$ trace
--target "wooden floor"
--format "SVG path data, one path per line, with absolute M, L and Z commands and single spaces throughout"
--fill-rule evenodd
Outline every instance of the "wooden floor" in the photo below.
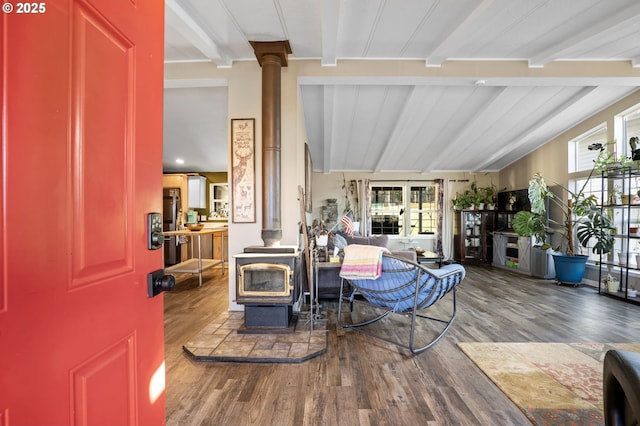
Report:
M 418 356 L 408 356 L 391 345 L 356 332 L 337 330 L 333 304 L 325 304 L 326 311 L 330 310 L 327 353 L 302 364 L 194 363 L 184 356 L 181 346 L 218 314 L 228 308 L 227 277 L 218 270 L 209 270 L 202 288 L 198 288 L 196 276 L 179 280 L 174 291 L 165 295 L 165 335 L 167 378 L 166 401 L 167 425 L 500 425 L 529 425 L 528 420 L 475 366 L 456 346 L 456 342 L 640 342 L 640 307 L 599 295 L 590 287 L 566 287 L 496 268 L 470 266 L 458 293 L 458 314 L 450 331 L 433 347 Z

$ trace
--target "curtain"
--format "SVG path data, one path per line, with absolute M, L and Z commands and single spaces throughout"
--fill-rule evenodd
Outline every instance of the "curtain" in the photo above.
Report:
M 455 212 L 448 203 L 443 210 L 444 216 L 443 225 L 443 238 L 442 240 L 443 256 L 444 260 L 453 259 L 453 227 L 455 219 Z M 462 190 L 468 184 L 468 180 L 465 179 L 461 180 L 456 180 L 452 179 L 447 181 L 447 185 L 443 185 L 444 191 L 444 200 L 450 200 L 458 192 Z
M 443 258 L 446 260 L 453 258 L 453 221 L 455 220 L 454 211 L 447 204 L 446 209 L 443 209 L 443 235 L 442 242 Z M 452 194 L 455 190 L 451 187 L 457 184 L 455 180 L 448 180 L 447 185 L 443 185 L 444 199 L 449 200 L 452 198 Z
M 437 210 L 436 227 L 437 231 L 435 236 L 435 240 L 433 246 L 433 251 L 443 257 L 443 225 L 444 203 L 444 179 L 435 179 L 435 193 L 437 205 Z
M 362 201 L 359 206 L 361 211 L 360 217 L 361 217 L 360 233 L 364 236 L 371 236 L 371 183 L 370 179 L 364 179 L 360 181 L 358 186 L 360 191 L 359 198 Z

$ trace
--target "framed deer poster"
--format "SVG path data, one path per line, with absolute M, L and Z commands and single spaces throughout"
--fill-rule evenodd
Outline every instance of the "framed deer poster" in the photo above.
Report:
M 235 223 L 256 223 L 255 192 L 255 119 L 231 119 L 232 164 L 232 221 Z

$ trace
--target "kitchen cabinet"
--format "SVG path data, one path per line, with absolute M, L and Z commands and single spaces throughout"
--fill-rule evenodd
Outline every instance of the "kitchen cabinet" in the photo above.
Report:
M 202 209 L 206 208 L 206 178 L 203 176 L 188 176 L 188 207 L 191 208 Z
M 495 211 L 489 210 L 463 210 L 456 213 L 456 217 L 454 225 L 454 259 L 461 263 L 491 263 L 493 256 L 493 238 L 492 234 L 495 227 Z

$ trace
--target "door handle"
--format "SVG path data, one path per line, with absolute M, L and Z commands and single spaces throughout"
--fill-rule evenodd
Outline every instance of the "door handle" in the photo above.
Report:
M 163 268 L 159 270 L 155 271 L 148 274 L 148 297 L 151 298 L 156 296 L 164 291 L 170 291 L 174 289 L 175 285 L 175 277 L 169 274 L 165 276 Z

